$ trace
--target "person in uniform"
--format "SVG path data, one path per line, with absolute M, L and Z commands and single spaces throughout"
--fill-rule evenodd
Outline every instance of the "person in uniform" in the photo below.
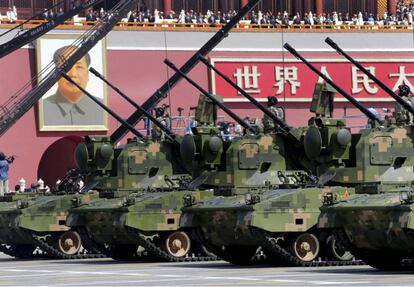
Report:
M 277 107 L 278 101 L 276 97 L 274 96 L 269 96 L 268 99 L 268 109 L 275 115 L 280 119 L 284 121 L 285 117 L 285 115 L 284 111 L 282 107 Z M 266 133 L 275 132 L 277 127 L 277 123 L 270 117 L 266 114 L 264 114 L 263 123 L 264 133 Z
M 170 128 L 171 124 L 169 114 L 168 116 L 167 109 L 170 106 L 164 105 L 155 109 L 155 115 L 157 120 L 163 125 L 168 128 Z M 165 132 L 161 130 L 158 126 L 154 125 L 152 131 L 152 136 L 153 140 L 164 140 L 165 138 Z
M 398 125 L 402 125 L 406 124 L 410 125 L 414 124 L 414 118 L 412 113 L 404 108 L 402 105 L 397 102 L 395 108 L 395 115 L 396 121 Z M 414 107 L 414 99 L 410 94 L 410 89 L 408 85 L 400 85 L 398 94 L 402 99 L 408 103 L 413 107 Z

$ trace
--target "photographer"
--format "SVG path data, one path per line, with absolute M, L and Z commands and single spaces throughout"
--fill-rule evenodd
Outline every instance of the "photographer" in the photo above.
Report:
M 9 164 L 13 162 L 14 160 L 14 156 L 8 157 L 6 157 L 4 153 L 0 151 L 0 196 L 4 196 L 4 194 L 9 192 L 8 179 Z

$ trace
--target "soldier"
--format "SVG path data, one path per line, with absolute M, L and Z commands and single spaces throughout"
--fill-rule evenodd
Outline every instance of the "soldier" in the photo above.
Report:
M 170 118 L 167 112 L 168 105 L 163 104 L 162 106 L 155 109 L 155 115 L 157 120 L 165 126 L 169 128 L 170 128 L 171 123 L 170 122 Z M 165 136 L 165 133 L 157 126 L 153 126 L 152 132 L 152 136 L 153 140 L 164 140 Z
M 406 124 L 410 125 L 414 124 L 414 118 L 412 113 L 402 107 L 400 104 L 396 103 L 395 110 L 395 116 L 397 124 L 400 125 Z M 398 95 L 404 100 L 412 106 L 414 106 L 414 98 L 410 96 L 410 89 L 408 85 L 400 85 L 399 87 L 399 91 Z
M 375 128 L 375 120 L 373 120 L 369 118 L 367 124 L 367 128 Z M 374 115 L 378 117 L 379 115 L 378 111 L 374 108 L 372 107 L 371 106 L 368 110 Z
M 281 107 L 277 107 L 278 101 L 276 97 L 274 96 L 269 96 L 268 99 L 268 109 L 275 115 L 280 119 L 283 120 L 285 119 L 285 113 L 283 108 Z M 269 116 L 265 114 L 263 119 L 263 123 L 264 133 L 266 133 L 275 132 L 277 127 L 277 123 L 272 120 Z

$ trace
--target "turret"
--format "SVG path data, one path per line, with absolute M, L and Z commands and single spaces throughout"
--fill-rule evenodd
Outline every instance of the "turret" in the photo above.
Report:
M 194 182 L 198 185 L 202 184 L 206 187 L 215 187 L 220 194 L 236 191 L 241 192 L 254 188 L 265 189 L 277 186 L 296 186 L 305 185 L 308 180 L 308 173 L 302 169 L 297 169 L 295 161 L 291 157 L 287 157 L 288 151 L 291 147 L 286 144 L 285 137 L 275 134 L 263 134 L 253 129 L 225 106 L 217 96 L 213 96 L 191 80 L 188 76 L 182 75 L 187 81 L 203 93 L 200 97 L 198 108 L 204 108 L 196 112 L 197 119 L 202 124 L 193 129 L 193 135 L 185 135 L 181 145 L 181 154 L 183 159 L 190 167 L 193 173 Z M 215 124 L 216 106 L 221 108 L 240 125 L 246 128 L 246 132 L 243 136 L 234 138 L 230 141 L 225 141 Z M 280 122 L 288 133 L 289 127 L 271 113 L 270 115 Z M 171 62 L 165 61 L 176 72 L 181 73 Z
M 342 129 L 333 137 L 320 132 L 320 130 L 313 129 L 308 129 L 305 136 L 305 150 L 309 158 L 314 158 L 319 163 L 317 175 L 329 169 L 333 170 L 333 175 L 332 182 L 353 186 L 357 185 L 364 189 L 367 187 L 376 193 L 381 187 L 378 183 L 393 182 L 409 182 L 414 180 L 414 174 L 413 172 L 414 160 L 413 137 L 408 128 L 395 127 L 381 127 L 370 129 L 365 129 L 357 133 L 350 136 L 349 132 Z M 348 99 L 351 103 L 372 120 L 382 124 L 380 119 L 343 90 L 306 60 L 288 44 L 285 44 L 285 48 L 299 59 L 343 96 Z M 338 165 L 334 166 L 330 164 L 326 164 L 320 161 L 325 153 L 324 143 L 347 143 L 347 150 L 339 150 Z
M 350 132 L 345 126 L 345 121 L 341 119 L 332 119 L 333 105 L 333 100 L 336 90 L 329 85 L 318 83 L 315 87 L 315 91 L 312 100 L 310 111 L 315 113 L 316 117 L 311 118 L 309 122 L 309 127 L 301 128 L 291 128 L 286 122 L 279 118 L 255 99 L 247 93 L 215 67 L 210 64 L 206 59 L 202 58 L 200 60 L 233 87 L 242 95 L 276 122 L 278 127 L 278 137 L 282 136 L 286 141 L 285 145 L 292 150 L 283 157 L 291 161 L 296 163 L 295 167 L 308 170 L 315 174 L 320 174 L 320 165 L 324 166 L 323 170 L 326 170 L 326 166 L 336 166 L 341 165 L 343 160 L 349 159 L 349 151 L 351 136 Z
M 178 188 L 188 181 L 190 177 L 178 160 L 178 152 L 177 148 L 179 145 L 174 134 L 146 111 L 149 119 L 157 125 L 161 126 L 168 136 L 167 140 L 160 142 L 154 142 L 150 139 L 146 139 L 132 126 L 113 111 L 98 101 L 89 93 L 77 84 L 69 77 L 61 75 L 79 88 L 85 95 L 89 97 L 119 121 L 123 125 L 131 131 L 136 137 L 128 140 L 125 146 L 114 147 L 109 136 L 85 136 L 85 143 L 79 144 L 75 151 L 75 158 L 79 169 L 87 173 L 87 178 L 86 187 L 90 188 L 94 187 L 99 190 L 111 191 L 116 190 L 163 189 Z M 131 103 L 133 101 L 113 85 L 106 80 L 104 81 L 112 87 L 125 99 Z M 138 109 L 142 109 L 138 104 L 132 103 Z M 95 71 L 94 74 L 104 78 Z

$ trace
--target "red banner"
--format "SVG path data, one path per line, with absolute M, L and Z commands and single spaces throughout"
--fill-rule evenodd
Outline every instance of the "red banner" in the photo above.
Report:
M 246 59 L 210 58 L 212 64 L 251 95 L 260 100 L 264 100 L 271 95 L 276 95 L 280 101 L 303 102 L 310 101 L 313 95 L 313 91 L 316 83 L 323 80 L 303 63 L 295 60 L 283 61 L 279 59 Z M 316 60 L 309 59 L 311 63 L 331 79 L 346 92 L 360 101 L 393 101 L 393 99 L 357 68 L 349 62 L 342 59 Z M 379 79 L 396 92 L 400 84 L 407 84 L 414 93 L 414 61 L 397 59 L 365 60 L 357 59 Z M 211 75 L 211 89 L 213 93 L 221 96 L 227 101 L 241 102 L 247 100 L 212 70 Z M 338 93 L 335 101 L 347 101 Z

